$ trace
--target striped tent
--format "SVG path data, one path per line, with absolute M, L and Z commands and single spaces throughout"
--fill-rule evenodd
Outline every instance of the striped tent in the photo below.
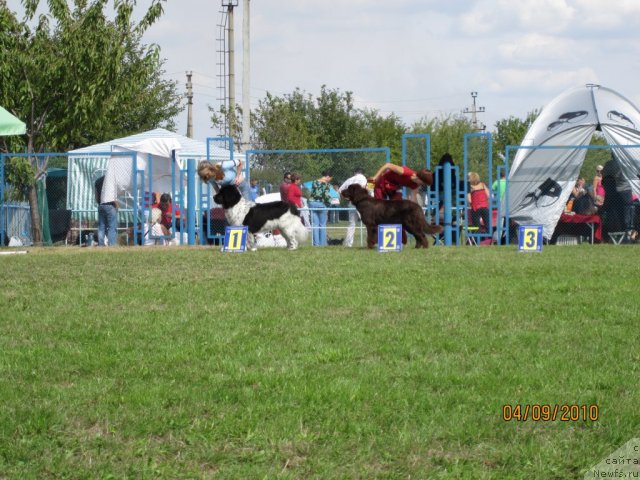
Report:
M 78 149 L 68 152 L 68 173 L 67 208 L 73 211 L 75 220 L 97 221 L 97 210 L 93 188 L 95 180 L 105 174 L 110 157 L 115 148 L 120 145 L 130 145 L 149 139 L 169 138 L 177 140 L 181 148 L 175 152 L 179 166 L 183 169 L 187 159 L 195 159 L 199 161 L 207 158 L 207 147 L 206 143 L 160 128 L 149 131 Z M 225 149 L 213 146 L 209 151 L 210 158 L 217 161 L 230 159 L 230 152 Z

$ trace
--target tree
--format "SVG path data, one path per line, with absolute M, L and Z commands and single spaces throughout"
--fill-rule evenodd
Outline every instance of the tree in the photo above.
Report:
M 26 17 L 20 22 L 8 8 L 5 0 L 0 0 L 0 73 L 0 103 L 28 124 L 26 137 L 2 145 L 5 151 L 26 149 L 28 153 L 48 151 L 64 151 L 161 125 L 174 129 L 173 117 L 182 110 L 181 99 L 176 89 L 178 83 L 161 80 L 163 63 L 156 45 L 145 46 L 141 42 L 142 34 L 162 15 L 162 0 L 153 0 L 140 22 L 136 24 L 131 20 L 135 0 L 114 1 L 115 18 L 109 21 L 104 12 L 109 0 L 74 0 L 72 10 L 66 0 L 47 0 L 48 15 L 35 16 L 40 0 L 22 0 Z M 47 169 L 47 162 L 38 162 L 36 157 L 30 157 L 35 176 L 27 189 L 31 209 L 34 243 L 40 243 L 40 221 L 35 192 L 35 180 Z
M 462 165 L 464 156 L 464 135 L 475 131 L 469 119 L 461 115 L 455 116 L 450 115 L 437 118 L 430 119 L 426 117 L 414 123 L 411 128 L 411 133 L 426 133 L 430 134 L 431 140 L 431 159 L 432 165 L 437 163 L 444 153 L 450 153 L 454 160 L 455 164 Z
M 495 124 L 496 131 L 493 135 L 494 141 L 494 152 L 505 154 L 507 145 L 512 145 L 516 146 L 521 144 L 527 132 L 540 113 L 540 110 L 533 110 L 523 119 L 511 116 L 506 119 L 500 120 Z M 510 162 L 512 162 L 516 152 L 512 150 L 510 153 Z

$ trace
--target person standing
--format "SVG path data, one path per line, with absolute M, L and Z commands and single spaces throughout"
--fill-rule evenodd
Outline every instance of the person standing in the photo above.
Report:
M 489 203 L 489 190 L 486 184 L 480 181 L 479 173 L 473 172 L 468 173 L 469 187 L 469 192 L 467 195 L 467 199 L 468 205 L 471 211 L 472 223 L 473 226 L 478 228 L 482 232 L 487 232 L 490 228 Z
M 115 246 L 117 239 L 117 201 L 106 202 L 102 202 L 102 189 L 104 182 L 104 176 L 102 176 L 96 180 L 94 185 L 95 193 L 95 199 L 98 206 L 98 246 Z
M 608 207 L 604 210 L 609 210 L 613 217 L 618 217 L 619 224 L 629 237 L 633 236 L 634 220 L 633 192 L 631 184 L 625 176 L 623 172 L 616 154 L 612 151 L 610 160 L 605 163 L 602 172 L 602 183 L 605 190 L 604 204 Z
M 330 183 L 332 176 L 329 172 L 323 171 L 320 178 L 312 182 L 309 200 L 309 207 L 311 210 L 313 246 L 327 246 L 327 237 L 326 228 L 328 216 L 327 208 L 331 205 L 331 197 L 329 192 L 330 188 Z
M 349 215 L 349 221 L 343 244 L 346 247 L 352 247 L 353 245 L 354 236 L 356 225 L 360 218 L 359 214 L 355 207 L 350 203 L 351 208 L 348 213 Z M 367 187 L 367 179 L 364 174 L 364 170 L 361 168 L 357 168 L 353 171 L 353 175 L 343 182 L 341 186 L 337 189 L 340 194 L 352 184 L 357 184 L 365 188 Z
M 605 190 L 602 184 L 602 176 L 603 166 L 599 164 L 596 168 L 596 173 L 593 179 L 592 184 L 591 194 L 593 198 L 595 205 L 599 211 L 604 203 L 605 194 Z
M 495 180 L 492 185 L 492 192 L 495 198 L 497 198 L 499 202 L 503 201 L 506 188 L 506 174 L 504 170 L 500 174 L 500 178 Z
M 279 189 L 282 202 L 283 201 L 287 202 L 288 200 L 288 190 L 292 182 L 292 176 L 291 172 L 286 171 L 284 174 L 282 184 L 281 182 Z
M 251 179 L 250 184 L 250 200 L 254 203 L 259 195 L 259 190 L 258 181 L 255 179 Z
M 301 176 L 296 173 L 291 173 L 290 176 L 291 183 L 289 185 L 286 191 L 286 201 L 289 203 L 294 205 L 299 208 L 303 208 L 302 196 L 302 192 L 300 187 L 301 181 Z

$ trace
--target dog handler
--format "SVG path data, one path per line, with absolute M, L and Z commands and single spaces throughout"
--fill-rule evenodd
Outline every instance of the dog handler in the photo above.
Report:
M 211 183 L 214 187 L 215 191 L 218 192 L 220 187 L 233 184 L 237 187 L 243 197 L 248 200 L 252 199 L 249 185 L 242 175 L 242 162 L 239 158 L 215 163 L 208 161 L 201 161 L 198 166 L 198 174 L 202 181 L 206 183 Z
M 376 173 L 372 179 L 374 184 L 374 198 L 378 199 L 399 201 L 402 200 L 402 193 L 401 188 L 405 187 L 409 188 L 409 199 L 417 203 L 417 191 L 422 186 L 431 186 L 433 183 L 433 175 L 431 171 L 427 169 L 418 170 L 417 172 L 408 167 L 389 163 L 385 163 Z M 407 241 L 406 232 L 402 228 L 402 243 L 406 245 Z
M 422 185 L 431 186 L 433 183 L 433 176 L 432 172 L 426 169 L 421 169 L 416 172 L 408 167 L 389 163 L 385 163 L 376 173 L 372 179 L 375 185 L 374 190 L 374 198 L 394 200 L 402 200 L 402 195 L 401 188 L 406 187 L 410 189 L 410 200 L 416 202 L 417 198 L 417 191 Z

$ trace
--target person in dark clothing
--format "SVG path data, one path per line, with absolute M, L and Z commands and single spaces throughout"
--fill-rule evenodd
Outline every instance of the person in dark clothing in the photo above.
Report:
M 104 182 L 104 176 L 102 176 L 96 180 L 94 185 L 95 193 L 95 199 L 98 206 L 98 246 L 115 246 L 117 241 L 117 201 L 106 202 L 102 202 L 102 190 Z M 108 243 L 104 243 L 106 239 Z
M 634 206 L 632 198 L 632 190 L 631 185 L 624 175 L 616 155 L 612 152 L 610 161 L 606 162 L 602 171 L 602 185 L 605 191 L 604 203 L 602 207 L 602 212 L 605 217 L 604 228 L 608 231 L 626 231 L 630 238 L 635 238 L 634 225 Z

